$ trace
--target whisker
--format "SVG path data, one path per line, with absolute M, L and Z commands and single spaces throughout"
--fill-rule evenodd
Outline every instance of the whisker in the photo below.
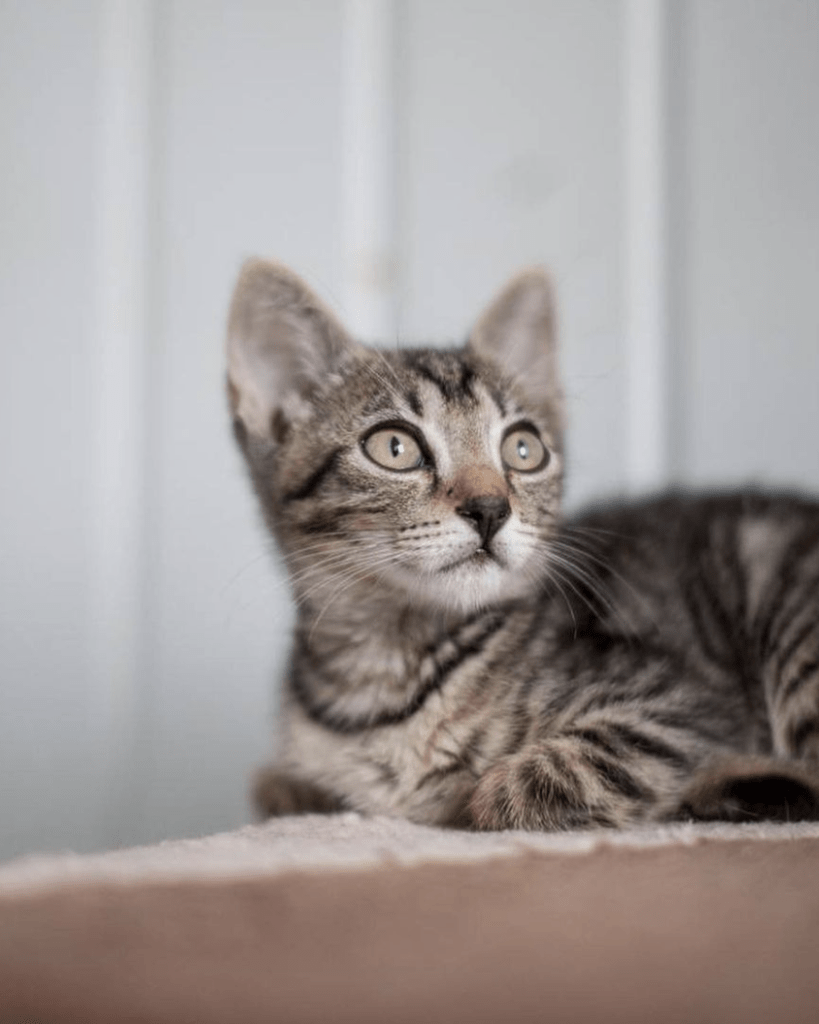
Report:
M 391 554 L 385 554 L 382 558 L 370 565 L 361 567 L 363 571 L 357 574 L 351 572 L 348 579 L 344 581 L 337 587 L 333 591 L 312 624 L 309 635 L 311 637 L 318 624 L 330 606 L 347 590 L 352 586 L 362 581 L 380 566 L 389 564 L 393 560 Z
M 616 619 L 627 634 L 633 635 L 635 631 L 634 625 L 630 622 L 611 596 L 604 589 L 601 581 L 597 578 L 584 567 L 571 559 L 565 552 L 563 554 L 551 552 L 552 556 L 571 574 L 587 587 L 593 598 L 599 602 L 603 609 Z M 593 614 L 599 615 L 601 608 L 595 608 L 585 595 L 577 594 L 582 597 Z
M 575 548 L 563 542 L 557 541 L 558 545 L 562 543 L 564 548 L 581 555 L 597 564 L 619 582 L 629 592 L 641 609 L 643 614 L 656 626 L 657 622 L 655 613 L 644 597 L 637 589 L 631 581 L 620 573 L 610 561 L 586 550 Z
M 620 539 L 628 539 L 628 535 L 621 532 L 603 528 L 584 525 L 571 522 L 563 522 L 562 529 L 574 533 L 583 533 L 593 535 L 591 539 L 597 539 L 601 537 Z
M 257 566 L 262 560 L 271 558 L 271 554 L 275 554 L 275 548 L 273 552 L 266 550 L 256 555 L 242 566 L 235 573 L 222 587 L 220 591 L 220 597 L 223 597 L 239 580 L 243 576 L 251 569 Z
M 347 564 L 340 562 L 331 567 L 329 572 L 321 571 L 321 578 L 308 587 L 307 591 L 299 592 L 296 596 L 296 602 L 300 604 L 308 600 L 311 595 L 324 586 L 330 585 L 337 580 L 345 577 L 354 571 L 357 567 L 354 561 L 349 563 Z M 302 584 L 307 581 L 304 579 L 299 582 Z M 389 556 L 385 555 L 382 557 L 386 560 Z

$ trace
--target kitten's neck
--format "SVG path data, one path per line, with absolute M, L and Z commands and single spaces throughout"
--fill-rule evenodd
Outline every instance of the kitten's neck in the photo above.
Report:
M 499 629 L 506 617 L 500 608 L 485 609 L 470 614 L 449 612 L 390 599 L 370 588 L 361 587 L 325 608 L 301 607 L 290 680 L 296 697 L 311 717 L 339 731 L 355 731 L 375 724 L 399 721 L 443 684 L 449 673 Z
M 421 653 L 457 632 L 472 615 L 462 612 L 448 611 L 426 604 L 410 603 L 404 595 L 396 595 L 366 582 L 347 591 L 339 598 L 328 603 L 306 603 L 300 608 L 297 630 L 314 656 L 345 665 L 348 678 L 362 678 L 372 673 L 382 678 L 392 664 L 413 664 Z

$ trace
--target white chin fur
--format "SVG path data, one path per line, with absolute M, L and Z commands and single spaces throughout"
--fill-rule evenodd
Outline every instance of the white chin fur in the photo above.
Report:
M 522 573 L 509 569 L 487 558 L 484 562 L 467 562 L 445 571 L 411 574 L 407 572 L 400 573 L 402 584 L 414 600 L 422 604 L 430 604 L 445 611 L 472 612 L 491 605 L 521 598 L 532 591 L 532 582 Z

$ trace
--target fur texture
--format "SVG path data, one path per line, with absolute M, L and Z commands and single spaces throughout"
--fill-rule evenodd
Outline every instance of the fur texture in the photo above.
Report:
M 819 505 L 803 498 L 752 493 L 701 496 L 673 495 L 600 509 L 566 522 L 561 517 L 563 403 L 556 365 L 553 295 L 545 273 L 533 269 L 516 277 L 485 312 L 461 349 L 377 351 L 355 343 L 301 280 L 281 265 L 255 260 L 243 268 L 234 296 L 228 334 L 228 389 L 235 430 L 266 520 L 288 566 L 299 613 L 283 698 L 279 763 L 260 777 L 255 794 L 265 814 L 340 807 L 404 816 L 417 822 L 481 828 L 559 829 L 685 818 L 815 818 L 819 812 L 815 767 L 819 753 Z

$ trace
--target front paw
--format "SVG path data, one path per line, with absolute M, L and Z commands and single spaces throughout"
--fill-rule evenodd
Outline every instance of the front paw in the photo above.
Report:
M 310 782 L 296 778 L 273 766 L 267 766 L 259 771 L 254 781 L 252 792 L 254 805 L 262 818 L 308 813 L 328 813 L 342 809 L 342 802 L 336 797 Z
M 615 825 L 605 806 L 600 805 L 580 774 L 574 771 L 559 750 L 524 751 L 500 761 L 484 774 L 471 797 L 469 808 L 472 826 L 479 830 L 521 829 L 531 831 L 551 831 Z

